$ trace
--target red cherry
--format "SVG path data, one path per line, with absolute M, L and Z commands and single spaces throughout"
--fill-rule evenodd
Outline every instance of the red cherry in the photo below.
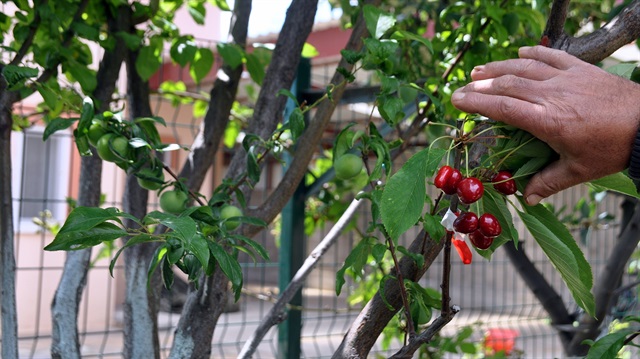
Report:
M 494 215 L 488 213 L 484 213 L 486 214 L 481 215 L 478 221 L 478 229 L 484 236 L 491 237 L 495 237 L 501 234 L 501 226 L 498 220 Z
M 434 183 L 435 187 L 441 189 L 443 188 L 450 177 L 454 169 L 452 167 L 448 166 L 444 166 L 439 169 L 434 179 Z
M 455 219 L 453 223 L 453 227 L 457 232 L 462 233 L 470 233 L 475 231 L 478 227 L 478 218 L 476 214 L 472 212 L 463 212 Z
M 470 241 L 475 247 L 479 249 L 483 249 L 483 250 L 488 248 L 492 245 L 494 238 L 495 237 L 489 237 L 484 235 L 480 230 L 476 230 L 468 235 Z
M 455 194 L 458 186 L 461 181 L 463 177 L 460 171 L 456 169 L 453 169 L 450 176 L 443 187 L 441 188 L 444 193 L 450 195 Z
M 512 175 L 509 171 L 500 171 L 492 177 L 493 186 L 496 190 L 505 195 L 510 195 L 516 193 L 517 190 L 515 181 L 513 180 Z
M 483 185 L 480 180 L 474 177 L 468 177 L 463 179 L 458 183 L 456 192 L 461 202 L 465 204 L 470 204 L 475 202 L 481 198 L 483 194 L 484 190 Z

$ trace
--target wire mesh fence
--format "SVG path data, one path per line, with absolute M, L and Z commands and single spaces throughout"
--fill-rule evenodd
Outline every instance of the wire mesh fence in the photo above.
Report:
M 16 241 L 19 342 L 21 358 L 48 359 L 52 324 L 49 308 L 63 268 L 64 254 L 43 252 L 42 248 L 53 238 L 32 220 L 50 211 L 51 215 L 40 219 L 52 225 L 62 222 L 68 210 L 67 196 L 73 197 L 77 190 L 79 158 L 73 151 L 71 134 L 63 132 L 47 143 L 34 144 L 42 129 L 36 126 L 26 131 L 15 133 L 14 194 Z M 453 336 L 464 328 L 471 328 L 470 342 L 480 345 L 486 332 L 492 329 L 514 329 L 517 334 L 515 355 L 525 358 L 564 357 L 563 348 L 541 305 L 514 269 L 513 265 L 501 250 L 489 261 L 476 257 L 471 265 L 464 265 L 454 258 L 452 272 L 452 302 L 462 309 L 441 335 Z M 340 296 L 335 295 L 335 277 L 346 256 L 360 240 L 353 231 L 341 236 L 337 244 L 327 252 L 303 289 L 303 306 L 288 309 L 302 312 L 301 356 L 305 358 L 328 358 L 335 352 L 345 333 L 360 311 L 362 303 L 358 302 L 358 283 L 348 282 Z M 242 263 L 245 287 L 239 303 L 229 303 L 216 328 L 212 345 L 212 358 L 234 358 L 277 298 L 279 272 L 284 264 L 279 260 L 277 229 L 272 226 L 257 235 L 256 240 L 269 250 L 272 260 L 255 263 L 248 258 Z M 97 248 L 81 304 L 78 326 L 83 358 L 122 358 L 124 275 L 121 266 L 116 266 L 113 277 L 107 272 L 111 251 Z M 617 219 L 583 235 L 585 228 L 577 228 L 574 233 L 592 266 L 596 283 L 617 237 L 621 198 L 610 194 L 599 204 L 598 211 L 612 214 Z M 155 112 L 164 116 L 169 126 L 160 134 L 168 139 L 188 146 L 199 131 L 199 120 L 193 117 L 193 104 L 174 105 L 173 101 L 161 95 L 154 95 Z M 168 355 L 187 287 L 176 285 L 174 290 L 163 295 L 158 324 L 162 356 Z M 525 248 L 536 267 L 561 295 L 564 302 L 575 309 L 570 294 L 557 273 L 522 225 L 518 224 Z M 112 165 L 106 164 L 102 175 L 106 206 L 120 206 L 125 175 Z M 360 121 L 371 113 L 370 103 L 340 105 L 331 126 L 334 133 L 353 121 Z M 401 346 L 401 328 L 390 327 L 371 353 L 371 357 L 387 357 Z M 276 358 L 278 353 L 278 332 L 273 328 L 256 351 L 255 358 Z M 565 205 L 570 208 L 588 193 L 585 187 L 578 187 L 555 196 L 552 200 L 557 209 Z M 254 201 L 264 200 L 281 174 L 275 166 L 259 184 Z M 439 257 L 421 281 L 424 286 L 439 288 L 443 262 Z M 218 155 L 207 185 L 210 191 L 223 174 L 228 154 Z M 295 238 L 305 241 L 308 253 L 326 234 L 332 225 L 328 223 L 308 238 Z M 637 312 L 637 292 L 633 288 L 626 298 L 625 314 Z M 356 218 L 358 228 L 367 228 L 371 215 L 367 209 L 361 209 Z M 184 161 L 185 154 L 175 154 L 164 160 L 176 167 Z M 327 76 L 330 66 L 314 70 L 314 76 Z M 631 272 L 623 277 L 623 283 L 636 281 L 635 273 Z M 417 233 L 405 234 L 401 242 L 408 243 Z M 158 208 L 152 195 L 150 208 Z M 355 109 L 357 105 L 364 106 L 366 111 Z M 461 353 L 447 357 L 462 357 Z

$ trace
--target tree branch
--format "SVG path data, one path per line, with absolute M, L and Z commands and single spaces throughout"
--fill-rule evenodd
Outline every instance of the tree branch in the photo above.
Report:
M 385 300 L 379 294 L 383 291 L 378 291 L 362 310 L 350 327 L 339 347 L 333 355 L 333 359 L 354 358 L 366 358 L 370 350 L 387 324 L 402 306 L 402 300 L 400 294 L 400 288 L 396 280 L 387 280 L 384 285 Z M 410 280 L 415 281 L 422 277 L 426 271 L 441 252 L 444 245 L 445 240 L 433 241 L 425 232 L 420 232 L 407 249 L 412 253 L 417 253 L 424 256 L 424 266 L 418 267 L 413 259 L 407 256 L 402 257 L 400 261 L 400 268 L 403 276 Z M 390 310 L 387 303 L 393 306 L 394 310 Z M 390 275 L 395 275 L 394 269 Z
M 564 40 L 567 36 L 564 31 L 564 27 L 569 8 L 570 0 L 554 0 L 549 15 L 543 35 L 548 37 L 550 42 L 550 46 L 554 48 L 554 44 L 557 44 Z
M 247 211 L 249 216 L 258 216 L 269 224 L 284 207 L 305 174 L 317 146 L 320 141 L 336 107 L 342 97 L 345 88 L 343 75 L 336 71 L 333 76 L 331 83 L 334 87 L 332 94 L 332 101 L 324 101 L 319 104 L 316 113 L 301 137 L 297 141 L 295 155 L 281 181 L 271 194 L 258 208 Z M 368 35 L 362 14 L 360 15 L 352 31 L 350 38 L 344 49 L 359 51 L 363 45 L 363 39 Z M 251 226 L 243 226 L 241 230 L 243 234 L 250 237 L 256 234 L 262 228 Z M 343 67 L 348 71 L 352 71 L 353 65 L 349 64 L 342 58 L 337 68 Z M 382 0 L 368 0 L 366 3 L 378 6 Z M 244 150 L 242 156 L 246 156 Z
M 91 249 L 67 252 L 62 275 L 54 296 L 51 306 L 52 318 L 52 333 L 51 354 L 53 358 L 81 358 L 77 326 L 77 316 L 82 295 L 86 282 L 86 278 L 90 263 Z M 105 52 L 97 74 L 97 85 L 93 97 L 99 105 L 98 110 L 103 111 L 109 109 L 110 100 L 114 90 L 126 49 L 124 42 L 120 40 L 116 42 L 115 51 Z M 95 207 L 100 205 L 102 160 L 94 153 L 91 157 L 81 157 L 80 184 L 78 205 Z M 120 7 L 117 19 L 110 17 L 108 21 L 109 31 L 113 32 L 128 28 L 127 7 Z
M 264 139 L 268 139 L 281 121 L 287 97 L 278 95 L 278 91 L 282 89 L 290 89 L 296 73 L 304 43 L 310 34 L 317 9 L 318 0 L 294 0 L 288 9 L 286 18 L 276 43 L 269 66 L 268 66 L 249 127 L 246 132 L 256 135 Z M 236 150 L 229 167 L 226 177 L 230 179 L 237 179 L 247 172 L 246 161 L 247 152 L 241 147 Z M 240 188 L 248 202 L 250 200 L 252 189 L 245 185 Z M 287 199 L 282 197 L 282 201 L 278 200 L 278 205 Z M 285 206 L 281 205 L 276 214 Z M 298 180 L 292 187 L 297 186 Z M 258 229 L 252 232 L 257 233 Z
M 623 46 L 640 38 L 640 0 L 635 0 L 608 23 L 604 26 L 590 34 L 580 37 L 568 37 L 558 43 L 551 43 L 553 47 L 563 50 L 589 63 L 596 63 L 601 61 Z
M 413 355 L 423 344 L 427 343 L 451 321 L 460 310 L 460 308 L 456 306 L 452 306 L 446 310 L 428 326 L 428 328 L 414 338 L 410 340 L 408 344 L 404 346 L 390 358 L 395 359 L 411 359 Z
M 277 301 L 261 321 L 258 327 L 249 339 L 245 343 L 238 357 L 244 359 L 251 358 L 261 341 L 272 327 L 282 322 L 285 318 L 285 307 L 289 303 L 304 284 L 307 278 L 319 262 L 330 247 L 338 240 L 341 233 L 348 224 L 355 213 L 363 201 L 354 199 L 339 219 L 323 239 L 313 250 L 282 293 Z
M 38 6 L 46 6 L 48 0 L 42 0 L 41 4 L 37 4 L 34 0 L 33 10 L 35 14 L 33 19 L 29 26 L 29 31 L 25 39 L 20 48 L 14 57 L 9 64 L 12 65 L 18 65 L 29 51 L 41 22 L 40 12 L 36 10 Z
M 194 140 L 188 158 L 178 176 L 180 178 L 186 178 L 188 188 L 193 191 L 199 191 L 208 170 L 212 164 L 228 123 L 233 103 L 235 99 L 243 70 L 243 66 L 238 66 L 234 69 L 225 63 L 220 70 L 225 73 L 228 79 L 217 78 L 211 91 L 208 109 L 203 122 L 203 127 Z M 234 8 L 234 20 L 231 33 L 232 42 L 242 47 L 246 47 L 249 19 L 251 11 L 251 0 L 236 0 Z

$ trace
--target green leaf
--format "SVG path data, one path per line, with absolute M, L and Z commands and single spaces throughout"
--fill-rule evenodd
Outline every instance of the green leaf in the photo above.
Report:
M 497 218 L 502 228 L 502 232 L 499 236 L 495 238 L 490 248 L 484 251 L 478 251 L 484 258 L 489 258 L 496 248 L 513 239 L 514 244 L 517 244 L 519 240 L 519 235 L 513 223 L 513 219 L 504 197 L 490 186 L 486 186 L 482 202 L 484 213 L 491 213 Z
M 350 64 L 354 64 L 361 60 L 362 59 L 364 55 L 362 52 L 358 52 L 351 50 L 344 49 L 340 51 L 343 58 L 344 58 L 346 62 Z
M 385 12 L 378 7 L 368 4 L 363 7 L 363 12 L 366 26 L 371 36 L 376 39 L 380 39 L 384 34 L 388 30 L 394 26 L 396 21 L 393 16 Z
M 77 250 L 92 247 L 106 241 L 110 241 L 127 235 L 129 233 L 112 223 L 104 222 L 106 223 L 101 223 L 89 229 L 85 230 L 68 231 L 63 233 L 59 232 L 51 243 L 44 248 L 44 250 L 51 251 L 63 250 L 67 251 L 72 250 Z
M 247 160 L 248 176 L 250 180 L 253 184 L 258 182 L 260 178 L 261 170 L 256 157 L 252 150 L 247 153 Z
M 75 118 L 62 118 L 58 117 L 49 122 L 43 133 L 43 141 L 46 141 L 51 135 L 60 130 L 63 130 L 68 128 L 75 123 L 79 119 Z
M 252 248 L 254 252 L 258 253 L 262 258 L 268 261 L 270 258 L 269 254 L 264 247 L 250 238 L 240 235 L 234 234 L 230 237 L 239 241 L 243 242 L 251 248 Z
M 205 18 L 206 14 L 206 10 L 203 3 L 201 2 L 188 1 L 188 6 L 187 8 L 189 13 L 195 22 L 200 25 L 203 25 L 204 23 Z
M 175 40 L 170 50 L 170 55 L 173 61 L 177 62 L 181 67 L 185 67 L 189 62 L 193 60 L 197 51 L 197 47 L 195 42 L 189 37 L 184 36 Z
M 302 112 L 299 107 L 296 107 L 290 115 L 288 120 L 291 131 L 292 136 L 294 140 L 297 140 L 302 134 L 304 132 L 305 126 L 304 116 Z
M 110 220 L 119 221 L 118 217 L 114 214 L 117 209 L 112 207 L 112 210 L 93 207 L 85 207 L 81 206 L 74 208 L 67 218 L 63 226 L 58 233 L 72 232 L 77 231 L 86 231 L 102 223 Z
M 591 291 L 593 284 L 592 271 L 582 252 L 566 227 L 547 208 L 540 204 L 533 206 L 528 206 L 524 203 L 523 199 L 519 197 L 525 212 L 518 211 L 523 222 L 564 280 L 577 304 L 591 316 L 595 315 L 595 302 Z
M 238 46 L 234 44 L 222 43 L 217 44 L 217 49 L 225 64 L 229 66 L 233 69 L 241 65 L 244 57 L 242 49 Z
M 94 110 L 94 106 L 93 102 L 91 98 L 87 96 L 83 99 L 83 103 L 81 116 L 78 125 L 78 129 L 82 134 L 86 133 L 91 124 L 95 114 Z
M 636 198 L 640 198 L 640 195 L 637 190 L 635 185 L 631 179 L 622 172 L 619 172 L 614 174 L 595 180 L 589 182 L 590 185 L 600 192 L 605 190 L 612 191 L 628 195 Z
M 400 235 L 416 224 L 417 220 L 421 217 L 425 203 L 426 189 L 425 185 L 427 161 L 430 149 L 426 148 L 415 154 L 405 163 L 401 169 L 390 178 L 383 191 L 381 205 L 381 213 L 383 224 L 389 235 L 395 242 Z
M 153 211 L 146 216 L 145 219 L 154 219 L 165 226 L 173 230 L 173 235 L 187 243 L 192 240 L 195 235 L 196 237 L 196 223 L 191 217 L 181 217 L 157 211 Z
M 156 47 L 151 45 L 149 46 L 145 46 L 140 49 L 137 56 L 135 65 L 136 71 L 141 78 L 145 81 L 149 80 L 160 68 L 162 64 L 161 53 Z
M 149 267 L 147 277 L 147 287 L 149 287 L 151 281 L 150 280 L 158 265 L 163 259 L 167 253 L 168 250 L 166 246 L 162 246 L 158 247 L 154 253 L 154 254 L 150 263 L 149 262 Z
M 231 10 L 226 0 L 209 0 L 209 2 L 216 6 L 220 9 L 224 11 L 231 11 Z
M 440 167 L 440 163 L 447 152 L 446 150 L 442 149 L 434 148 L 430 148 L 429 150 L 425 175 L 428 177 L 432 177 Z
M 423 218 L 424 222 L 423 223 L 425 230 L 434 241 L 439 242 L 441 238 L 443 238 L 446 233 L 446 230 L 441 223 L 441 219 L 428 213 L 426 213 Z
M 628 335 L 629 335 L 637 331 L 631 328 L 627 328 L 616 332 L 610 333 L 596 341 L 590 349 L 585 359 L 604 359 L 617 358 L 620 350 L 621 350 Z
M 68 74 L 80 84 L 84 93 L 88 94 L 93 92 L 97 85 L 97 80 L 96 71 L 95 71 L 80 63 L 74 60 L 73 63 L 71 63 L 67 66 L 65 68 Z
M 371 242 L 369 237 L 365 237 L 354 247 L 346 258 L 344 264 L 336 274 L 336 295 L 340 295 L 342 287 L 345 282 L 344 275 L 347 269 L 351 268 L 356 275 L 360 276 L 363 269 L 366 264 L 371 248 Z
M 236 302 L 240 296 L 243 283 L 243 277 L 241 268 L 237 260 L 227 253 L 221 245 L 212 241 L 208 241 L 209 249 L 223 272 L 231 282 L 235 295 Z
M 174 274 L 172 269 L 172 265 L 169 260 L 169 256 L 165 256 L 164 261 L 163 259 L 162 274 L 163 283 L 166 289 L 171 289 L 172 285 L 174 281 Z
M 306 42 L 305 42 L 303 46 L 302 52 L 301 56 L 307 58 L 312 58 L 318 56 L 319 54 L 318 50 L 312 45 Z
M 209 264 L 210 253 L 208 245 L 208 240 L 201 235 L 197 235 L 193 237 L 188 242 L 188 249 L 199 261 L 204 268 Z
M 378 97 L 379 107 L 380 113 L 382 116 L 390 126 L 394 126 L 403 119 L 405 115 L 403 111 L 404 105 L 403 101 L 399 97 L 395 95 L 382 95 Z
M 114 256 L 110 263 L 109 270 L 111 276 L 113 276 L 113 270 L 118 258 L 124 249 L 125 249 L 136 244 L 153 241 L 157 239 L 149 234 L 140 234 L 129 238 L 126 242 L 126 244 L 117 251 Z
M 197 51 L 193 61 L 191 63 L 190 70 L 190 74 L 194 81 L 198 84 L 204 79 L 211 70 L 213 66 L 214 62 L 214 56 L 212 51 L 207 48 L 199 48 Z
M 433 48 L 432 43 L 428 39 L 411 32 L 403 30 L 397 30 L 392 36 L 392 38 L 401 40 L 404 39 L 409 40 L 416 41 L 424 45 L 428 49 L 431 54 L 433 54 Z
M 253 54 L 246 54 L 246 66 L 252 80 L 258 84 L 258 85 L 262 85 L 264 79 L 265 73 L 264 67 L 258 58 L 258 57 Z
M 2 69 L 1 73 L 7 83 L 7 87 L 11 89 L 17 85 L 22 84 L 26 79 L 30 78 L 37 77 L 39 73 L 38 69 L 34 68 L 20 66 L 14 65 L 5 65 Z
M 633 73 L 636 68 L 637 67 L 635 63 L 620 63 L 607 68 L 606 67 L 606 71 L 612 74 L 628 79 L 630 79 Z

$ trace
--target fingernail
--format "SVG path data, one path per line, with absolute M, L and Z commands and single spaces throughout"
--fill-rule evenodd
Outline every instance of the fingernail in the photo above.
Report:
M 528 205 L 533 206 L 537 205 L 542 199 L 542 197 L 536 194 L 532 194 L 526 197 L 526 201 Z
M 478 65 L 473 68 L 472 72 L 482 72 L 484 69 L 484 65 Z
M 451 99 L 453 100 L 451 101 L 460 101 L 464 99 L 465 95 L 465 93 L 464 92 L 460 90 L 456 90 L 452 95 Z

